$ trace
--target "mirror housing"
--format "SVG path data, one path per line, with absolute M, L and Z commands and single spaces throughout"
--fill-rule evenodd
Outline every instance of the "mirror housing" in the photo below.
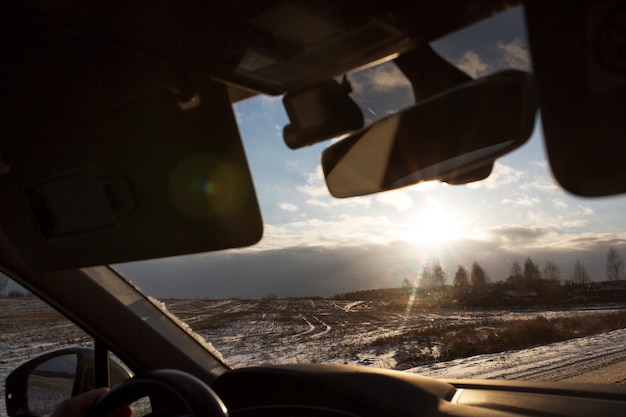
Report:
M 538 106 L 533 87 L 532 76 L 524 71 L 509 70 L 480 79 L 471 81 L 427 99 L 408 109 L 381 120 L 329 147 L 322 153 L 322 165 L 328 189 L 333 196 L 342 198 L 369 194 L 394 189 L 424 181 L 437 180 L 454 184 L 461 184 L 486 178 L 490 173 L 495 159 L 520 146 L 527 141 L 533 130 Z
M 7 415 L 11 417 L 16 416 L 22 417 L 48 415 L 64 400 L 95 388 L 95 371 L 94 350 L 85 348 L 68 348 L 49 353 L 38 357 L 18 367 L 6 378 L 5 389 Z M 110 377 L 112 386 L 131 377 L 130 373 L 116 361 L 110 360 Z

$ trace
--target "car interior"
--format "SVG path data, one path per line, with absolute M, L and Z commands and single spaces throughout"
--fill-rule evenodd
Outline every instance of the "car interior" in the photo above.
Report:
M 626 385 L 614 385 L 431 379 L 397 371 L 327 364 L 266 365 L 233 370 L 211 346 L 111 266 L 119 263 L 246 247 L 263 239 L 263 218 L 232 105 L 258 95 L 281 97 L 290 122 L 283 130 L 284 146 L 297 150 L 326 140 L 330 145 L 319 155 L 329 193 L 341 199 L 387 191 L 430 180 L 462 185 L 489 177 L 496 159 L 525 144 L 534 128 L 540 110 L 545 145 L 554 177 L 567 192 L 588 198 L 626 193 L 626 58 L 624 54 L 626 6 L 622 1 L 522 0 L 360 0 L 328 2 L 319 0 L 135 1 L 2 0 L 2 81 L 0 107 L 0 271 L 55 308 L 94 338 L 94 351 L 64 350 L 18 368 L 6 381 L 6 413 L 10 416 L 38 416 L 27 381 L 50 375 L 38 365 L 56 358 L 72 357 L 77 371 L 70 377 L 73 395 L 123 379 L 92 410 L 91 416 L 105 416 L 118 407 L 148 396 L 153 415 L 270 416 L 613 416 L 626 414 Z M 529 39 L 533 72 L 512 69 L 479 78 L 470 77 L 440 57 L 428 44 L 440 37 L 513 8 L 522 8 Z M 369 124 L 351 97 L 347 72 L 392 60 L 410 82 L 416 104 Z M 125 366 L 124 370 L 109 355 L 114 354 Z

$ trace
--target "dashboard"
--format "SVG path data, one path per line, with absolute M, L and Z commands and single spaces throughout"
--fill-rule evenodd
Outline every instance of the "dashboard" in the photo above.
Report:
M 219 377 L 211 387 L 226 404 L 231 416 L 240 417 L 262 416 L 327 417 L 357 416 L 364 417 L 407 416 L 565 416 L 569 417 L 586 416 L 607 416 L 626 415 L 626 386 L 561 383 L 490 381 L 435 380 L 404 372 L 340 365 L 283 365 L 246 368 L 228 372 Z

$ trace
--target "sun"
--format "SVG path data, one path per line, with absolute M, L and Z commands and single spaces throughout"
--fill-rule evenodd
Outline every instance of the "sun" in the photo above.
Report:
M 406 221 L 406 229 L 402 232 L 403 240 L 413 243 L 428 244 L 438 244 L 460 238 L 464 224 L 462 219 L 461 219 L 438 201 L 432 197 L 428 197 L 424 206 L 420 209 L 412 213 L 410 218 Z

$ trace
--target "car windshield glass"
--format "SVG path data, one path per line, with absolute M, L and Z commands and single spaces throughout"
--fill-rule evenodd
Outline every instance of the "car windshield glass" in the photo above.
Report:
M 593 381 L 592 369 L 626 360 L 623 347 L 626 342 L 626 290 L 623 261 L 626 257 L 626 197 L 583 199 L 567 193 L 553 180 L 544 148 L 540 118 L 528 144 L 497 161 L 487 180 L 455 186 L 431 182 L 365 197 L 334 199 L 327 193 L 319 157 L 328 142 L 293 151 L 284 145 L 281 131 L 288 122 L 280 97 L 259 96 L 233 106 L 250 164 L 264 219 L 264 238 L 254 247 L 115 266 L 147 293 L 165 302 L 166 306 L 221 351 L 227 362 L 235 367 L 265 363 L 335 362 L 409 370 L 428 376 L 447 377 Z M 518 8 L 432 43 L 431 48 L 474 79 L 508 67 L 532 71 L 521 12 Z M 391 62 L 347 76 L 368 123 L 411 105 L 414 101 L 409 82 Z

